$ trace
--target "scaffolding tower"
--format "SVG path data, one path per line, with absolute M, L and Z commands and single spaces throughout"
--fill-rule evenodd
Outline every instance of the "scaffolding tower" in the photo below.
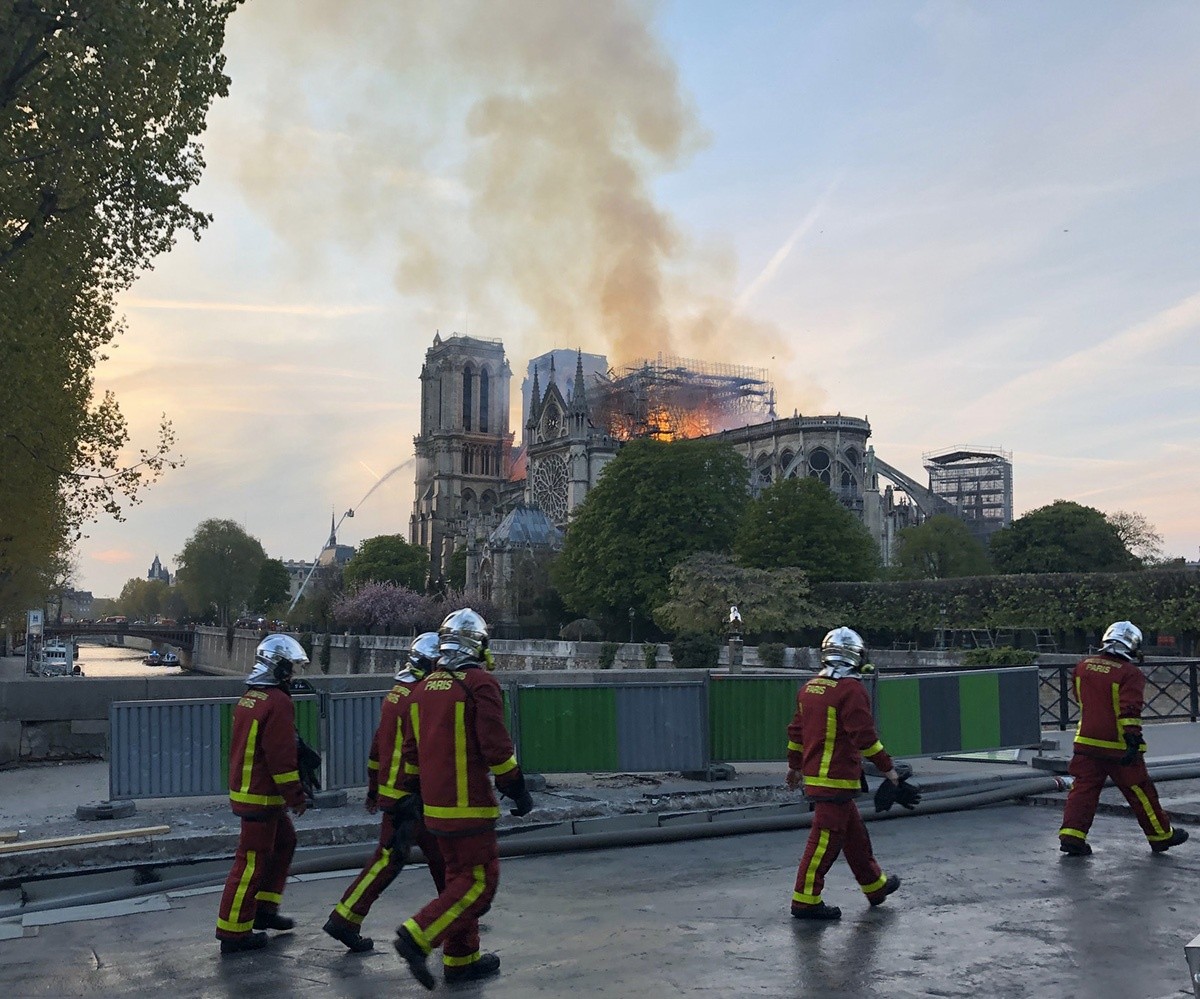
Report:
M 643 360 L 597 379 L 596 389 L 587 389 L 594 396 L 593 421 L 621 441 L 645 436 L 665 440 L 697 437 L 773 418 L 774 392 L 764 369 L 659 355 L 655 360 Z
M 955 507 L 958 515 L 967 525 L 975 536 L 985 544 L 992 533 L 1011 524 L 1013 517 L 1012 453 L 999 448 L 970 446 L 959 446 L 923 455 L 923 464 L 929 478 L 929 489 Z

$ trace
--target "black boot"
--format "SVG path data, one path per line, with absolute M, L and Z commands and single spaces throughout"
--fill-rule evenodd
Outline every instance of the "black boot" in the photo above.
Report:
M 362 953 L 373 950 L 373 942 L 372 938 L 363 937 L 358 931 L 337 922 L 331 916 L 323 926 L 323 931 L 346 946 L 351 952 Z
M 1091 855 L 1092 849 L 1088 843 L 1075 837 L 1065 838 L 1060 839 L 1060 851 L 1071 856 L 1086 856 Z
M 1173 827 L 1170 837 L 1165 840 L 1151 843 L 1151 848 L 1153 852 L 1159 853 L 1167 851 L 1170 847 L 1182 844 L 1189 839 L 1189 834 L 1187 830 Z
M 884 885 L 878 890 L 867 895 L 870 906 L 877 906 L 881 904 L 885 901 L 886 897 L 893 893 L 900 887 L 901 879 L 897 876 L 887 876 Z
M 444 979 L 447 984 L 451 984 L 477 980 L 489 977 L 498 973 L 500 968 L 500 959 L 495 953 L 482 953 L 478 960 L 465 965 L 457 966 L 445 966 L 443 970 Z
M 392 944 L 399 956 L 406 962 L 413 977 L 427 989 L 432 991 L 435 987 L 435 979 L 428 967 L 427 956 L 405 926 L 400 926 Z
M 294 929 L 295 923 L 294 919 L 282 915 L 276 912 L 257 912 L 254 921 L 254 930 L 268 930 L 284 931 Z
M 841 919 L 841 908 L 822 902 L 812 906 L 792 906 L 791 913 L 795 919 L 826 921 Z
M 268 938 L 266 932 L 253 932 L 245 936 L 220 940 L 220 950 L 222 955 L 258 950 L 267 946 Z

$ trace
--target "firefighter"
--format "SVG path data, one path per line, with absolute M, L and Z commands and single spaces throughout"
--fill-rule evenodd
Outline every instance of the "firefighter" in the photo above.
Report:
M 871 906 L 879 905 L 900 886 L 900 877 L 884 874 L 873 855 L 871 841 L 854 799 L 865 786 L 862 759 L 866 755 L 886 778 L 898 787 L 901 779 L 876 733 L 869 698 L 860 678 L 865 666 L 865 646 L 861 637 L 848 627 L 838 627 L 824 637 L 821 649 L 822 670 L 799 690 L 795 715 L 788 728 L 788 787 L 793 790 L 802 785 L 813 808 L 813 820 L 806 849 L 800 862 L 791 904 L 791 914 L 798 919 L 835 920 L 841 917 L 841 908 L 824 903 L 822 893 L 827 872 L 843 849 L 848 864 Z
M 1142 632 L 1128 620 L 1112 623 L 1103 635 L 1100 651 L 1078 662 L 1073 673 L 1074 696 L 1079 706 L 1079 720 L 1074 743 L 1074 751 L 1068 772 L 1074 779 L 1065 804 L 1062 827 L 1059 831 L 1060 850 L 1068 855 L 1085 856 L 1093 852 L 1087 838 L 1105 780 L 1110 777 L 1125 797 L 1155 853 L 1163 852 L 1188 840 L 1187 830 L 1173 828 L 1168 814 L 1162 808 L 1144 761 L 1146 746 L 1142 738 L 1141 712 L 1143 707 L 1145 678 L 1138 664 L 1141 660 Z
M 498 886 L 499 862 L 495 823 L 501 811 L 487 775 L 493 775 L 498 789 L 516 804 L 510 814 L 525 815 L 534 807 L 505 725 L 500 687 L 489 671 L 493 667 L 486 622 L 470 608 L 450 613 L 439 628 L 439 666 L 412 690 L 411 725 L 403 746 L 403 765 L 410 778 L 409 790 L 420 789 L 426 826 L 438 839 L 445 864 L 445 884 L 439 895 L 397 929 L 394 947 L 415 978 L 429 990 L 436 984 L 426 958 L 440 943 L 443 948 L 443 977 L 447 984 L 482 979 L 498 973 L 500 962 L 498 955 L 480 952 L 478 919 L 489 909 Z
M 325 932 L 347 946 L 351 952 L 361 953 L 372 950 L 373 939 L 360 935 L 360 928 L 373 903 L 391 883 L 405 864 L 411 845 L 416 842 L 425 858 L 439 894 L 444 888 L 444 868 L 437 839 L 426 830 L 420 813 L 421 799 L 403 787 L 405 778 L 401 756 L 405 732 L 411 724 L 409 710 L 412 688 L 437 664 L 439 639 L 436 632 L 427 632 L 414 639 L 410 653 L 395 676 L 395 685 L 384 699 L 380 721 L 371 744 L 368 762 L 369 785 L 365 805 L 368 813 L 383 812 L 378 846 L 373 856 L 335 906 L 323 928 Z
M 308 657 L 297 641 L 288 635 L 272 634 L 258 644 L 253 668 L 246 681 L 246 690 L 234 709 L 230 742 L 229 786 L 232 811 L 242 820 L 237 852 L 222 895 L 216 933 L 223 954 L 260 949 L 269 942 L 265 930 L 291 930 L 295 921 L 278 912 L 296 843 L 296 834 L 286 809 L 302 816 L 308 804 L 299 771 L 294 709 L 289 686 L 294 670 L 308 663 Z

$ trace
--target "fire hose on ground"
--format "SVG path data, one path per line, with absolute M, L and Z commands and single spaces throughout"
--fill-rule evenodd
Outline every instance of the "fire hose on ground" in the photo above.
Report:
M 705 838 L 794 830 L 811 826 L 812 815 L 801 801 L 682 813 L 640 813 L 648 822 L 627 828 L 588 830 L 589 824 L 608 825 L 612 818 L 566 820 L 560 823 L 511 826 L 499 829 L 499 852 L 501 857 L 529 856 L 550 853 L 637 846 Z M 863 811 L 866 821 L 885 821 L 965 810 L 1069 789 L 1071 778 L 1062 776 L 985 779 L 967 788 L 953 787 L 927 791 L 915 809 L 895 808 L 886 812 Z M 117 901 L 220 883 L 213 874 L 186 874 L 187 864 L 155 865 L 153 881 L 106 888 L 34 903 L 0 908 L 0 920 L 43 910 Z M 292 865 L 292 874 L 312 874 L 351 869 L 361 865 L 373 847 L 367 843 L 299 850 Z M 1147 767 L 1154 781 L 1200 778 L 1200 763 L 1171 764 Z M 415 848 L 410 863 L 425 860 Z M 162 871 L 177 868 L 177 875 L 159 876 Z M 136 871 L 144 871 L 146 864 L 129 865 Z

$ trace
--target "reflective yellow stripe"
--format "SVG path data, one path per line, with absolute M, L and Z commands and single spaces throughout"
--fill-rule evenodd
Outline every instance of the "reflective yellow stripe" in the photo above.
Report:
M 515 754 L 500 764 L 493 766 L 489 768 L 493 775 L 502 775 L 509 772 L 518 766 Z
M 410 718 L 413 730 L 414 739 L 419 745 L 420 737 L 420 728 L 418 704 L 414 702 L 410 708 Z
M 450 819 L 463 818 L 498 818 L 500 813 L 499 806 L 469 807 L 452 807 L 432 806 L 427 804 L 423 807 L 425 815 L 432 818 Z
M 231 791 L 229 796 L 231 801 L 248 804 L 271 805 L 284 805 L 285 799 L 279 795 L 268 795 L 254 794 L 237 791 Z
M 823 787 L 837 789 L 861 789 L 861 782 L 858 780 L 851 780 L 830 778 L 810 777 L 805 776 L 804 783 L 807 786 Z
M 368 870 L 350 895 L 344 900 L 337 903 L 336 910 L 338 914 L 352 921 L 361 922 L 362 917 L 356 917 L 351 908 L 361 897 L 366 890 L 379 876 L 387 867 L 390 862 L 392 851 L 386 848 L 381 851 L 380 858 Z
M 1079 741 L 1080 734 L 1082 731 L 1084 719 L 1084 708 L 1081 693 L 1081 678 L 1077 675 L 1074 679 L 1075 693 L 1075 699 L 1079 709 L 1079 717 L 1076 732 L 1076 741 Z
M 1095 739 L 1089 737 L 1077 736 L 1074 741 L 1077 744 L 1113 749 L 1125 749 L 1127 748 L 1124 742 L 1118 742 Z
M 241 915 L 245 898 L 256 869 L 256 851 L 247 851 L 246 858 L 246 865 L 235 893 L 230 912 L 231 916 Z M 233 932 L 242 932 L 246 929 L 252 928 L 253 920 L 252 917 L 248 926 L 242 923 L 224 927 Z
M 821 900 L 820 896 L 813 896 L 798 892 L 793 892 L 792 902 L 813 905 L 820 904 Z
M 432 949 L 428 939 L 425 933 L 414 919 L 410 918 L 402 924 L 425 954 L 428 955 Z
M 259 722 L 255 719 L 251 724 L 243 759 L 242 780 L 239 791 L 245 792 L 250 786 Z
M 367 766 L 369 770 L 379 770 L 379 765 L 378 761 L 374 760 L 369 760 Z
M 419 765 L 409 763 L 405 761 L 404 768 L 404 772 L 408 775 L 420 775 L 420 769 Z
M 804 886 L 806 896 L 820 902 L 820 896 L 814 894 L 816 873 L 827 850 L 830 836 L 829 830 L 824 829 L 819 832 L 818 844 L 806 870 Z
M 787 747 L 788 751 L 802 752 L 803 748 L 801 744 L 796 743 L 789 740 Z
M 1082 831 L 1072 828 L 1064 827 L 1059 830 L 1059 836 L 1070 836 L 1078 838 L 1082 840 L 1086 840 L 1086 833 Z
M 400 775 L 402 759 L 403 737 L 398 724 L 394 736 L 394 744 L 392 756 L 386 780 L 386 784 L 395 786 Z
M 339 901 L 335 906 L 335 910 L 340 917 L 356 925 L 361 925 L 365 917 L 357 915 L 345 907 L 343 903 Z
M 861 752 L 864 756 L 869 757 L 884 751 L 884 747 L 882 742 L 878 740 Z
M 486 874 L 484 866 L 478 865 L 472 868 L 473 881 L 471 886 L 460 899 L 453 903 L 442 916 L 435 920 L 425 932 L 430 939 L 436 939 L 474 903 L 484 892 L 486 885 Z
M 887 879 L 886 874 L 881 874 L 878 880 L 868 885 L 864 885 L 860 886 L 865 894 L 870 894 L 883 888 Z
M 292 771 L 284 773 L 272 775 L 273 779 L 277 785 L 295 782 L 299 782 L 300 778 L 298 771 Z
M 277 904 L 281 904 L 282 900 L 282 894 L 262 891 L 258 891 L 255 897 L 257 901 Z
M 818 772 L 818 777 L 827 779 L 835 744 L 837 729 L 837 717 L 835 708 L 828 706 L 827 711 L 824 748 Z M 858 786 L 858 782 L 854 782 L 854 786 Z
M 465 727 L 465 701 L 460 701 L 455 703 L 455 728 L 454 732 L 455 746 L 456 802 L 461 809 L 469 804 L 467 764 L 467 743 Z
M 253 929 L 253 920 L 242 922 L 232 922 L 218 917 L 217 924 L 217 928 L 228 932 L 237 933 L 243 933 Z
M 1159 834 L 1148 837 L 1150 842 L 1159 842 L 1168 839 L 1170 839 L 1173 834 L 1173 828 Z
M 1117 723 L 1119 727 L 1137 726 L 1141 726 L 1141 720 L 1138 718 L 1119 718 Z
M 481 956 L 480 952 L 476 950 L 473 954 L 465 956 L 452 956 L 444 954 L 443 959 L 444 967 L 460 967 L 477 962 Z
M 1134 785 L 1131 789 L 1144 809 L 1150 824 L 1154 830 L 1155 834 L 1151 839 L 1152 842 L 1170 837 L 1170 830 L 1164 831 L 1160 822 L 1149 800 L 1140 787 Z
M 399 800 L 410 795 L 409 791 L 401 789 L 382 785 L 378 789 L 378 795 L 384 797 L 390 798 L 394 800 Z

